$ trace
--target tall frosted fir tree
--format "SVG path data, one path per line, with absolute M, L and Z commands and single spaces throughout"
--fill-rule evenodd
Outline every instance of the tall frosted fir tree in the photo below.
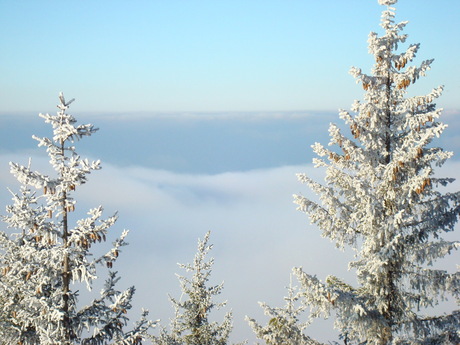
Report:
M 11 163 L 11 171 L 21 184 L 20 193 L 13 193 L 13 205 L 7 207 L 8 215 L 3 218 L 14 233 L 0 233 L 0 343 L 29 345 L 36 344 L 140 344 L 152 323 L 146 319 L 147 312 L 143 312 L 142 316 L 131 331 L 123 330 L 129 320 L 126 313 L 130 309 L 134 286 L 125 291 L 117 291 L 114 286 L 119 279 L 111 270 L 100 295 L 85 307 L 78 308 L 78 292 L 73 289 L 75 283 L 84 283 L 89 290 L 96 275 L 96 265 L 101 264 L 111 268 L 125 242 L 126 231 L 113 243 L 113 247 L 104 255 L 95 259 L 90 252 L 91 245 L 97 242 L 105 241 L 108 230 L 116 221 L 117 215 L 102 220 L 102 206 L 90 210 L 87 217 L 76 221 L 75 226 L 71 226 L 71 213 L 75 210 L 76 202 L 72 196 L 77 188 L 87 182 L 87 176 L 91 171 L 100 169 L 100 161 L 90 162 L 80 157 L 72 144 L 83 137 L 92 135 L 97 130 L 91 125 L 77 125 L 74 117 L 66 112 L 71 102 L 66 102 L 61 93 L 58 115 L 39 115 L 53 126 L 53 139 L 33 137 L 47 149 L 51 164 L 55 171 L 54 177 L 31 170 L 30 161 L 28 166 Z
M 175 311 L 175 317 L 172 319 L 169 332 L 164 328 L 161 329 L 160 336 L 154 339 L 154 342 L 159 345 L 224 345 L 228 343 L 228 339 L 232 329 L 232 316 L 231 312 L 226 313 L 224 320 L 220 323 L 208 320 L 212 309 L 218 309 L 224 306 L 227 302 L 217 303 L 212 299 L 221 293 L 223 287 L 223 283 L 215 286 L 208 286 L 208 282 L 212 271 L 212 266 L 214 262 L 213 257 L 206 261 L 206 256 L 213 246 L 208 244 L 210 233 L 208 231 L 203 240 L 198 240 L 198 249 L 194 259 L 193 264 L 179 264 L 179 266 L 189 272 L 193 272 L 192 277 L 179 276 L 180 283 L 184 300 L 180 299 L 170 298 Z
M 444 193 L 441 187 L 451 183 L 454 179 L 435 177 L 433 167 L 441 165 L 453 154 L 433 145 L 433 139 L 440 136 L 446 126 L 438 121 L 441 111 L 433 103 L 441 94 L 443 88 L 439 86 L 424 96 L 409 96 L 407 90 L 429 70 L 433 60 L 427 60 L 416 66 L 411 64 L 419 48 L 419 44 L 413 44 L 399 52 L 400 46 L 407 40 L 402 31 L 407 22 L 395 23 L 395 0 L 378 0 L 384 7 L 381 23 L 383 34 L 370 33 L 369 38 L 369 51 L 376 59 L 370 76 L 357 68 L 352 68 L 351 73 L 365 90 L 364 101 L 354 101 L 350 112 L 341 111 L 340 116 L 351 131 L 351 136 L 346 135 L 334 124 L 330 124 L 330 149 L 318 143 L 312 146 L 318 157 L 313 160 L 317 167 L 324 167 L 326 172 L 325 184 L 318 183 L 301 173 L 298 178 L 321 197 L 318 203 L 301 196 L 294 196 L 299 209 L 307 213 L 311 221 L 321 229 L 323 236 L 329 238 L 340 248 L 351 246 L 355 251 L 355 260 L 348 265 L 357 275 L 357 286 L 352 286 L 331 275 L 323 282 L 299 269 L 295 269 L 304 291 L 304 302 L 312 308 L 312 317 L 335 314 L 335 327 L 339 329 L 346 344 L 458 344 L 460 340 L 460 311 L 454 310 L 442 315 L 431 315 L 432 307 L 447 299 L 458 300 L 460 296 L 460 273 L 436 269 L 433 264 L 460 246 L 459 242 L 443 240 L 443 234 L 453 231 L 460 212 L 460 193 Z

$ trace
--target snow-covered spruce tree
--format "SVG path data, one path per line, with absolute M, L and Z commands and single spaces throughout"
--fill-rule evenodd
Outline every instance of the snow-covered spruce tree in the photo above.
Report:
M 86 283 L 87 288 L 91 290 L 92 283 L 96 278 L 96 264 L 111 268 L 125 242 L 126 231 L 113 243 L 113 247 L 104 255 L 93 259 L 90 249 L 92 244 L 106 240 L 108 229 L 115 223 L 117 215 L 102 220 L 102 206 L 96 207 L 88 212 L 88 217 L 77 221 L 71 228 L 70 213 L 75 210 L 76 202 L 72 196 L 78 186 L 85 183 L 90 172 L 101 168 L 99 161 L 91 162 L 78 156 L 72 143 L 86 136 L 90 136 L 97 130 L 91 125 L 77 125 L 73 116 L 66 113 L 70 103 L 61 94 L 58 114 L 54 116 L 48 114 L 40 116 L 53 126 L 53 139 L 33 137 L 47 149 L 51 164 L 55 171 L 54 177 L 31 170 L 30 161 L 28 166 L 10 163 L 12 172 L 21 184 L 20 193 L 13 193 L 13 204 L 7 207 L 8 216 L 2 217 L 12 231 L 0 233 L 0 342 L 7 344 L 115 344 L 140 344 L 145 337 L 147 330 L 154 324 L 146 319 L 147 312 L 143 311 L 141 318 L 130 332 L 123 330 L 129 320 L 125 312 L 130 309 L 134 286 L 125 291 L 116 291 L 115 286 L 119 279 L 114 272 L 109 271 L 109 275 L 99 297 L 79 310 L 77 305 L 78 291 L 73 290 L 74 283 Z
M 212 322 L 208 319 L 210 313 L 214 308 L 219 309 L 225 306 L 226 302 L 217 303 L 213 301 L 214 296 L 219 295 L 223 288 L 223 283 L 215 286 L 208 287 L 207 283 L 212 272 L 213 258 L 206 261 L 206 256 L 213 246 L 208 244 L 210 233 L 209 231 L 202 241 L 198 240 L 198 249 L 194 259 L 193 264 L 179 264 L 179 266 L 189 272 L 193 272 L 191 278 L 178 275 L 182 291 L 182 295 L 179 301 L 171 296 L 170 299 L 175 311 L 175 315 L 170 324 L 170 328 L 169 332 L 162 326 L 159 337 L 154 338 L 154 342 L 159 345 L 173 345 L 177 344 L 186 345 L 226 345 L 232 329 L 232 316 L 231 312 L 227 312 L 222 323 Z M 183 300 L 182 301 L 182 297 L 187 297 Z
M 302 297 L 297 288 L 293 287 L 292 282 L 288 289 L 288 296 L 284 298 L 286 302 L 285 306 L 281 308 L 277 307 L 273 308 L 264 303 L 259 304 L 264 310 L 265 315 L 270 317 L 268 324 L 264 326 L 260 325 L 257 321 L 251 318 L 247 317 L 246 318 L 258 339 L 262 340 L 268 345 L 276 345 L 280 344 L 289 345 L 319 345 L 320 343 L 312 339 L 303 332 L 308 327 L 309 323 L 300 321 L 299 316 L 305 311 L 306 306 L 302 304 L 299 305 L 299 301 Z
M 351 109 L 354 115 L 342 110 L 339 115 L 349 127 L 353 138 L 347 136 L 332 123 L 329 128 L 331 149 L 316 143 L 312 148 L 319 157 L 314 160 L 315 165 L 326 169 L 326 185 L 319 184 L 303 174 L 299 174 L 300 181 L 307 184 L 320 198 L 319 203 L 300 196 L 295 196 L 295 202 L 322 231 L 323 236 L 329 238 L 340 248 L 351 246 L 355 251 L 355 259 L 348 266 L 357 272 L 357 286 L 348 285 L 336 277 L 329 276 L 324 283 L 299 268 L 295 269 L 304 291 L 304 302 L 312 308 L 312 317 L 335 315 L 335 324 L 346 344 L 460 344 L 460 310 L 452 310 L 447 314 L 435 315 L 431 307 L 446 299 L 458 300 L 460 293 L 460 273 L 435 269 L 433 264 L 460 246 L 459 242 L 443 240 L 443 234 L 454 230 L 460 211 L 460 193 L 443 193 L 442 188 L 454 179 L 434 177 L 434 167 L 442 165 L 452 154 L 434 146 L 432 140 L 440 135 L 446 126 L 438 121 L 441 111 L 433 103 L 440 95 L 443 88 L 439 87 L 422 96 L 408 96 L 407 89 L 429 70 L 433 60 L 423 61 L 418 67 L 410 64 L 419 49 L 419 44 L 413 44 L 398 53 L 407 36 L 401 33 L 407 22 L 395 23 L 394 0 L 378 0 L 385 8 L 382 13 L 382 36 L 372 32 L 369 37 L 369 51 L 376 60 L 370 76 L 357 68 L 352 68 L 351 73 L 365 90 L 364 101 L 355 101 Z

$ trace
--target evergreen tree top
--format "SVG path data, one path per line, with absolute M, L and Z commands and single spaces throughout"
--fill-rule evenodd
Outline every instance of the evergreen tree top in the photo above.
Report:
M 316 142 L 312 148 L 318 156 L 314 161 L 315 165 L 326 168 L 325 184 L 318 183 L 304 174 L 299 174 L 299 179 L 319 195 L 319 203 L 303 196 L 294 196 L 299 209 L 309 215 L 311 221 L 321 229 L 324 236 L 335 242 L 338 247 L 351 246 L 355 251 L 355 260 L 348 264 L 356 273 L 357 283 L 353 285 L 331 276 L 325 283 L 299 269 L 294 269 L 304 290 L 303 304 L 311 308 L 314 317 L 336 313 L 335 325 L 346 342 L 381 345 L 398 344 L 450 344 L 460 342 L 460 312 L 451 309 L 450 314 L 426 316 L 420 311 L 437 305 L 449 295 L 460 300 L 460 273 L 434 269 L 433 264 L 460 247 L 460 242 L 443 240 L 443 235 L 454 230 L 460 214 L 460 192 L 444 193 L 439 187 L 452 183 L 452 179 L 436 175 L 435 168 L 442 165 L 453 154 L 435 146 L 435 141 L 447 126 L 439 121 L 442 111 L 434 102 L 441 95 L 443 87 L 439 86 L 426 95 L 408 96 L 408 89 L 430 70 L 433 60 L 424 60 L 418 66 L 412 63 L 421 45 L 413 44 L 399 52 L 408 35 L 400 34 L 407 22 L 395 23 L 395 8 L 388 7 L 382 11 L 381 26 L 386 30 L 381 36 L 373 32 L 368 36 L 369 52 L 376 60 L 370 74 L 354 66 L 350 72 L 365 91 L 364 100 L 352 103 L 351 112 L 340 110 L 340 117 L 349 128 L 349 135 L 332 123 L 329 130 L 330 142 L 328 147 Z M 378 3 L 388 6 L 397 2 L 386 0 Z
M 66 112 L 73 101 L 66 102 L 64 96 L 60 94 L 57 115 L 39 114 L 53 129 L 53 139 L 33 137 L 46 149 L 55 172 L 53 177 L 31 170 L 31 162 L 26 166 L 10 162 L 11 171 L 22 185 L 19 193 L 13 193 L 13 205 L 7 207 L 8 215 L 3 218 L 13 233 L 0 232 L 0 326 L 0 339 L 9 344 L 37 345 L 72 344 L 76 343 L 98 345 L 107 344 L 108 340 L 116 344 L 140 344 L 154 323 L 147 319 L 147 311 L 142 311 L 140 319 L 129 332 L 124 329 L 128 321 L 127 312 L 130 309 L 135 287 L 119 292 L 115 286 L 119 279 L 116 272 L 110 271 L 100 297 L 93 300 L 86 306 L 80 307 L 79 294 L 72 283 L 86 283 L 87 290 L 91 290 L 93 283 L 98 277 L 96 272 L 102 269 L 98 264 L 111 268 L 118 257 L 128 232 L 124 231 L 105 255 L 94 259 L 90 247 L 105 241 L 109 230 L 117 220 L 116 214 L 106 219 L 102 219 L 103 207 L 99 206 L 89 210 L 86 217 L 76 221 L 73 227 L 69 216 L 78 206 L 74 196 L 78 186 L 87 182 L 87 177 L 92 171 L 100 169 L 100 161 L 91 162 L 80 157 L 70 143 L 97 132 L 93 125 L 77 125 L 76 119 Z M 32 186 L 43 191 L 32 191 Z

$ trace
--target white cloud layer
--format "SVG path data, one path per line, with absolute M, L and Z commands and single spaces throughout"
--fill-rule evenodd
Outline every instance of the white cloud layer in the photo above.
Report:
M 310 194 L 309 190 L 296 181 L 295 173 L 305 172 L 319 180 L 323 179 L 322 171 L 308 166 L 291 166 L 243 172 L 230 172 L 213 175 L 182 174 L 133 166 L 122 168 L 105 164 L 102 170 L 94 173 L 87 184 L 78 189 L 75 196 L 78 202 L 76 216 L 80 216 L 89 208 L 103 204 L 107 216 L 119 210 L 120 220 L 113 229 L 112 238 L 120 234 L 124 227 L 131 230 L 128 240 L 131 245 L 125 248 L 116 266 L 122 277 L 121 284 L 125 286 L 136 285 L 135 309 L 148 308 L 153 319 L 161 318 L 163 324 L 167 324 L 172 311 L 167 295 L 180 296 L 179 284 L 174 273 L 182 273 L 175 263 L 191 262 L 195 253 L 197 238 L 202 238 L 207 231 L 211 230 L 211 241 L 214 245 L 211 255 L 216 259 L 211 283 L 226 282 L 221 300 L 228 300 L 228 305 L 234 312 L 234 331 L 232 337 L 234 341 L 249 339 L 252 344 L 254 337 L 248 325 L 244 321 L 245 314 L 264 321 L 258 301 L 264 301 L 274 306 L 283 306 L 291 268 L 302 265 L 305 271 L 316 274 L 321 278 L 333 273 L 350 281 L 354 277 L 346 270 L 350 254 L 338 252 L 328 240 L 321 238 L 320 232 L 310 225 L 307 216 L 295 210 L 295 206 L 292 202 L 292 193 Z M 1 155 L 0 183 L 2 187 L 11 186 L 13 190 L 17 189 L 6 165 L 9 159 L 25 165 L 29 157 L 17 155 L 13 156 Z M 336 339 L 336 333 L 320 325 L 312 328 L 312 334 L 325 341 Z M 459 178 L 460 162 L 449 162 L 443 169 L 442 174 Z M 35 157 L 32 162 L 33 170 L 48 170 L 46 157 Z M 3 187 L 0 192 L 1 205 L 9 204 L 8 192 Z M 455 269 L 457 254 L 449 263 L 449 269 Z M 453 190 L 460 189 L 457 182 Z M 105 276 L 101 270 L 101 279 Z

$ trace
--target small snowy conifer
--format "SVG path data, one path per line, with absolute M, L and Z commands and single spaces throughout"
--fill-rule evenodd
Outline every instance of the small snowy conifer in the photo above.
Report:
M 424 61 L 418 66 L 411 65 L 420 45 L 413 44 L 398 52 L 407 35 L 401 33 L 407 22 L 395 23 L 395 9 L 391 7 L 397 0 L 378 0 L 384 7 L 381 24 L 385 34 L 371 33 L 369 37 L 369 52 L 376 58 L 371 76 L 353 67 L 351 73 L 365 90 L 364 102 L 355 101 L 351 109 L 354 115 L 342 110 L 339 115 L 349 127 L 353 138 L 347 136 L 334 124 L 329 125 L 330 145 L 338 149 L 327 148 L 317 142 L 312 148 L 319 157 L 314 159 L 316 166 L 326 168 L 326 184 L 317 183 L 302 173 L 298 178 L 320 196 L 320 203 L 297 195 L 294 200 L 299 206 L 322 231 L 323 236 L 329 238 L 340 248 L 350 245 L 355 251 L 355 259 L 348 266 L 357 272 L 357 286 L 350 285 L 331 275 L 323 282 L 299 268 L 295 269 L 304 292 L 303 302 L 312 309 L 311 317 L 335 315 L 335 326 L 340 332 L 346 344 L 460 344 L 460 310 L 450 310 L 448 314 L 434 316 L 431 308 L 446 299 L 458 300 L 460 296 L 460 273 L 433 268 L 433 264 L 460 246 L 459 242 L 444 240 L 442 234 L 453 231 L 460 212 L 460 193 L 444 193 L 441 187 L 450 183 L 453 179 L 434 177 L 434 166 L 440 166 L 453 154 L 431 144 L 432 140 L 440 135 L 447 126 L 438 121 L 441 111 L 433 103 L 441 94 L 443 87 L 438 87 L 423 96 L 409 96 L 406 90 L 428 71 L 433 60 Z
M 193 274 L 191 278 L 178 275 L 182 291 L 182 296 L 180 300 L 170 297 L 172 303 L 175 310 L 175 315 L 170 324 L 170 333 L 164 328 L 161 329 L 159 337 L 155 338 L 155 343 L 159 345 L 174 345 L 178 344 L 197 345 L 226 345 L 232 329 L 232 316 L 231 312 L 227 312 L 222 323 L 212 322 L 208 319 L 210 313 L 214 308 L 219 309 L 224 306 L 227 302 L 217 303 L 213 301 L 213 297 L 219 295 L 223 288 L 223 283 L 215 286 L 208 287 L 207 284 L 212 271 L 211 269 L 214 262 L 213 257 L 206 262 L 206 256 L 212 248 L 208 243 L 210 232 L 208 232 L 202 241 L 198 240 L 198 250 L 194 259 L 193 264 L 179 264 L 180 267 Z M 182 297 L 187 297 L 183 300 L 182 301 Z
M 286 302 L 285 306 L 281 308 L 277 307 L 273 308 L 264 303 L 259 304 L 264 310 L 265 315 L 270 317 L 268 324 L 262 327 L 255 319 L 247 317 L 246 318 L 257 337 L 262 340 L 268 345 L 276 345 L 280 344 L 289 345 L 320 345 L 320 343 L 312 339 L 303 333 L 303 330 L 307 328 L 309 323 L 300 321 L 299 317 L 306 308 L 306 305 L 299 305 L 299 301 L 302 297 L 297 288 L 293 287 L 292 282 L 288 289 L 288 296 L 284 298 Z
M 67 102 L 60 93 L 57 116 L 39 114 L 53 127 L 53 139 L 33 137 L 46 148 L 56 176 L 49 176 L 31 170 L 30 161 L 27 167 L 10 162 L 11 170 L 21 184 L 20 193 L 13 193 L 13 204 L 7 207 L 8 216 L 3 217 L 9 228 L 16 230 L 11 233 L 0 232 L 0 337 L 6 344 L 88 344 L 101 345 L 110 342 L 114 344 L 140 344 L 147 331 L 153 324 L 146 319 L 147 311 L 143 312 L 140 320 L 131 331 L 123 330 L 128 320 L 126 313 L 130 309 L 134 286 L 125 291 L 116 291 L 115 285 L 119 279 L 114 272 L 109 271 L 109 275 L 99 297 L 86 306 L 78 308 L 78 291 L 72 291 L 73 283 L 85 283 L 89 290 L 96 278 L 96 263 L 111 268 L 125 242 L 126 231 L 113 243 L 113 247 L 105 255 L 93 259 L 90 249 L 91 245 L 106 240 L 107 231 L 116 221 L 117 215 L 102 220 L 102 206 L 89 210 L 87 218 L 78 220 L 72 228 L 69 215 L 75 210 L 76 202 L 72 196 L 78 187 L 87 181 L 87 176 L 91 171 L 100 169 L 100 161 L 90 162 L 80 157 L 71 144 L 83 137 L 92 135 L 97 130 L 91 125 L 77 125 L 73 116 L 66 113 L 71 101 Z

